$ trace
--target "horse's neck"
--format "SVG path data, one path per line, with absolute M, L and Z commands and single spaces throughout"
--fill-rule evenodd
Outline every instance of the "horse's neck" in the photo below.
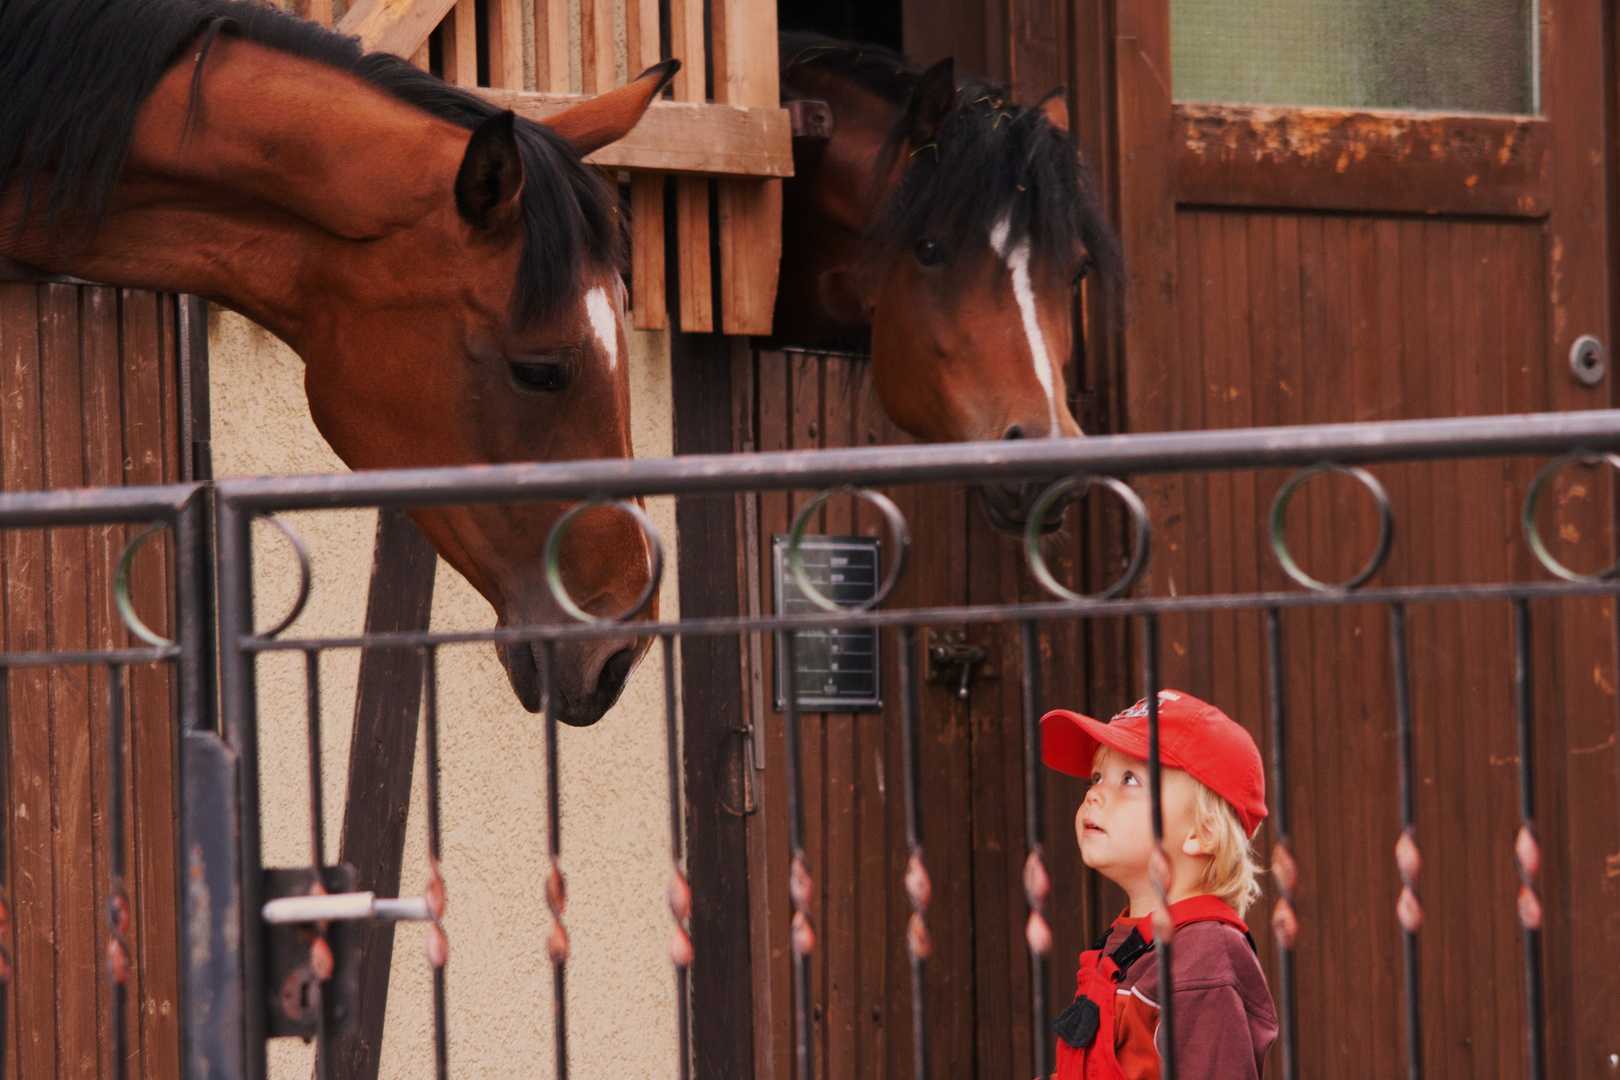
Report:
M 453 183 L 467 134 L 332 68 L 240 40 L 220 38 L 205 61 L 199 107 L 188 117 L 195 53 L 188 54 L 160 80 L 139 114 L 127 161 L 102 224 L 88 246 L 66 249 L 47 235 L 40 197 L 20 238 L 13 227 L 0 236 L 0 254 L 75 276 L 161 290 L 202 294 L 245 312 L 291 342 L 310 313 L 312 276 L 330 280 L 334 266 L 357 241 L 375 240 L 454 212 Z M 0 222 L 15 221 L 17 194 L 14 185 Z

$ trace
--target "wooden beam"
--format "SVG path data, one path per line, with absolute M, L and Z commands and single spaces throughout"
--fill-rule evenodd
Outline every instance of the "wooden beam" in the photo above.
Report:
M 791 127 L 786 111 L 775 108 L 749 108 L 656 100 L 630 135 L 586 158 L 589 163 L 609 168 L 716 176 L 786 177 L 792 175 Z M 507 91 L 485 91 L 488 99 L 529 119 L 541 121 L 587 99 L 587 95 L 536 94 Z
M 386 896 L 398 896 L 421 700 L 421 660 L 414 649 L 364 649 L 361 656 L 340 859 L 355 866 L 357 887 Z M 396 508 L 379 511 L 365 632 L 422 631 L 429 629 L 437 557 L 410 518 Z M 361 923 L 360 998 L 362 1012 L 352 1033 L 327 1039 L 329 1075 L 335 1080 L 377 1080 L 393 952 L 393 923 Z
M 565 95 L 570 91 L 570 68 L 569 17 L 568 5 L 560 0 L 534 0 L 533 13 L 535 32 L 536 90 Z
M 770 334 L 772 327 L 781 252 L 782 193 L 780 180 L 723 179 L 718 186 L 721 324 L 725 334 Z M 711 7 L 715 101 L 733 106 L 775 108 L 779 103 L 776 7 L 747 0 L 712 0 Z
M 413 55 L 454 6 L 455 0 L 356 0 L 337 26 L 342 33 L 359 36 L 365 51 L 389 52 L 407 58 Z
M 1451 115 L 1392 111 L 1177 103 L 1175 107 L 1178 203 L 1325 210 L 1538 217 L 1549 213 L 1551 124 L 1541 116 Z

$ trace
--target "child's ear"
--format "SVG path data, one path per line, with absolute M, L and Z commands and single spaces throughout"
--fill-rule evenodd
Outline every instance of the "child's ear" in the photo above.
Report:
M 1213 855 L 1213 845 L 1206 840 L 1197 829 L 1190 831 L 1182 847 L 1183 854 L 1194 857 Z

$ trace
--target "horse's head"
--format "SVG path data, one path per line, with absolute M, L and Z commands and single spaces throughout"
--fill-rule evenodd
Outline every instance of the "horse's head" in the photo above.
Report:
M 1005 88 L 971 78 L 958 83 L 950 59 L 904 78 L 910 87 L 902 101 L 891 93 L 908 60 L 793 42 L 801 61 L 787 65 L 803 97 L 836 96 L 832 141 L 803 153 L 806 182 L 820 185 L 818 208 L 826 216 L 860 224 L 837 257 L 791 283 L 784 265 L 784 288 L 812 298 L 818 309 L 811 334 L 871 328 L 872 377 L 886 413 L 898 426 L 920 439 L 935 442 L 1079 436 L 1081 432 L 1068 406 L 1065 374 L 1075 342 L 1081 280 L 1091 267 L 1111 289 L 1120 263 L 1119 247 L 1091 177 L 1070 137 L 1062 91 L 1055 91 L 1037 106 L 1014 106 Z M 982 488 L 982 504 L 997 527 L 1020 530 L 1033 492 L 1020 484 Z M 834 73 L 868 93 L 842 92 Z M 841 203 L 836 189 L 865 191 Z M 873 108 L 874 93 L 887 99 L 887 109 Z M 824 250 L 838 241 L 815 240 Z M 886 132 L 872 121 L 887 119 Z
M 310 412 L 332 447 L 353 467 L 436 465 L 626 457 L 632 454 L 621 256 L 623 242 L 616 193 L 580 158 L 628 132 L 673 70 L 665 64 L 638 81 L 536 125 L 492 109 L 475 127 L 443 181 L 443 204 L 409 243 L 378 240 L 376 293 L 302 343 Z M 542 557 L 547 536 L 567 506 L 539 503 L 421 509 L 412 515 L 436 549 L 490 601 L 504 627 L 565 620 L 545 581 Z M 649 579 L 649 547 L 635 522 L 622 512 L 599 510 L 580 516 L 561 549 L 563 582 L 578 605 L 595 615 L 629 609 Z M 551 706 L 567 724 L 592 724 L 614 703 L 647 642 L 629 635 L 558 645 Z M 536 648 L 514 643 L 498 650 L 517 696 L 532 712 L 544 705 Z

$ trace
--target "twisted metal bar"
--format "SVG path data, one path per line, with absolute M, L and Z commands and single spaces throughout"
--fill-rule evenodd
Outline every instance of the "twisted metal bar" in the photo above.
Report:
M 448 1080 L 447 994 L 445 970 L 448 961 L 449 943 L 442 921 L 446 909 L 447 893 L 441 870 L 440 785 L 436 649 L 429 647 L 422 650 L 421 682 L 426 800 L 426 836 L 429 865 L 424 897 L 432 921 L 427 931 L 425 951 L 432 971 L 433 995 L 435 1073 L 437 1080 Z
M 1267 608 L 1265 615 L 1268 654 L 1272 771 L 1271 785 L 1272 825 L 1275 842 L 1272 859 L 1272 876 L 1279 893 L 1270 922 L 1278 949 L 1278 1004 L 1283 1080 L 1296 1080 L 1298 1073 L 1298 1040 L 1295 992 L 1295 947 L 1299 926 L 1294 906 L 1294 891 L 1298 882 L 1298 868 L 1292 853 L 1288 797 L 1286 718 L 1286 702 L 1279 609 Z
M 1043 910 L 1050 891 L 1050 878 L 1043 860 L 1044 824 L 1039 716 L 1041 699 L 1038 628 L 1035 620 L 1027 619 L 1020 622 L 1023 712 L 1026 857 L 1022 877 L 1028 913 L 1025 931 L 1030 960 L 1031 1024 L 1031 1050 L 1036 1077 L 1048 1076 L 1053 1065 L 1048 1041 L 1047 961 L 1054 939 Z
M 877 607 L 888 597 L 898 582 L 908 562 L 911 538 L 908 524 L 898 507 L 886 496 L 874 490 L 847 485 L 826 488 L 802 507 L 791 524 L 788 543 L 788 562 L 795 581 L 804 596 L 818 607 L 829 612 L 863 611 Z M 872 596 L 857 603 L 841 604 L 826 596 L 813 586 L 803 566 L 802 542 L 809 523 L 815 512 L 840 493 L 856 497 L 876 507 L 885 518 L 895 549 L 888 574 Z
M 1539 891 L 1540 850 L 1535 825 L 1533 702 L 1531 651 L 1531 622 L 1528 602 L 1519 599 L 1512 604 L 1515 659 L 1515 692 L 1520 826 L 1514 842 L 1515 861 L 1521 883 L 1517 899 L 1517 912 L 1522 931 L 1526 990 L 1526 1027 L 1529 1080 L 1544 1080 L 1546 1073 L 1544 1034 L 1544 1002 L 1541 963 L 1543 912 Z
M 562 918 L 567 899 L 566 880 L 560 868 L 560 804 L 555 679 L 555 644 L 547 640 L 540 647 L 540 672 L 543 696 L 547 791 L 549 869 L 545 886 L 546 898 L 552 921 L 546 949 L 553 968 L 554 1038 L 557 1080 L 567 1080 L 568 1069 L 566 1010 L 566 966 L 570 949 L 568 936 Z
M 1423 1071 L 1421 1017 L 1419 993 L 1418 937 L 1424 918 L 1417 887 L 1422 861 L 1415 833 L 1412 750 L 1412 725 L 1405 610 L 1404 605 L 1392 604 L 1389 609 L 1394 667 L 1400 811 L 1402 830 L 1394 851 L 1402 885 L 1396 907 L 1396 914 L 1403 933 L 1403 966 L 1405 991 L 1406 1048 L 1409 1080 L 1421 1080 Z
M 1374 475 L 1359 467 L 1349 467 L 1329 461 L 1308 467 L 1294 474 L 1278 491 L 1272 503 L 1269 518 L 1269 535 L 1271 548 L 1282 569 L 1296 582 L 1313 591 L 1349 592 L 1355 590 L 1376 574 L 1387 558 L 1393 535 L 1393 512 L 1387 492 Z M 1374 553 L 1358 572 L 1342 582 L 1331 584 L 1322 582 L 1307 574 L 1299 567 L 1288 550 L 1284 536 L 1287 508 L 1297 490 L 1308 480 L 1321 473 L 1334 473 L 1351 477 L 1363 486 L 1373 497 L 1379 518 L 1379 534 Z
M 688 930 L 692 904 L 691 890 L 682 869 L 683 859 L 681 799 L 681 760 L 677 708 L 674 637 L 666 633 L 661 638 L 664 679 L 664 706 L 666 730 L 670 820 L 671 869 L 668 891 L 668 902 L 674 922 L 670 946 L 670 957 L 675 968 L 679 1057 L 679 1076 L 684 1080 L 690 1075 L 689 1049 L 688 996 L 689 969 L 695 956 Z
M 586 623 L 620 623 L 633 618 L 648 605 L 660 587 L 664 564 L 663 548 L 658 530 L 643 508 L 634 499 L 615 499 L 596 497 L 580 502 L 565 512 L 549 532 L 543 552 L 544 575 L 548 589 L 563 611 L 576 620 Z M 582 513 L 597 507 L 613 507 L 624 511 L 634 519 L 649 544 L 649 577 L 641 592 L 627 608 L 611 616 L 595 616 L 578 606 L 567 591 L 561 577 L 561 546 L 568 530 Z
M 1122 595 L 1134 584 L 1146 567 L 1151 547 L 1152 530 L 1150 517 L 1142 500 L 1127 484 L 1113 477 L 1082 475 L 1062 479 L 1049 486 L 1035 502 L 1028 515 L 1024 536 L 1024 553 L 1032 574 L 1044 590 L 1062 600 L 1073 602 L 1099 602 Z M 1073 491 L 1079 498 L 1094 484 L 1114 492 L 1125 504 L 1131 516 L 1135 538 L 1131 558 L 1119 579 L 1097 594 L 1083 594 L 1072 591 L 1057 580 L 1046 564 L 1041 548 L 1046 518 L 1051 509 Z
M 815 934 L 812 921 L 814 881 L 805 860 L 804 843 L 803 784 L 800 756 L 800 721 L 796 680 L 789 678 L 785 690 L 784 743 L 787 784 L 788 835 L 790 851 L 789 889 L 793 910 L 790 939 L 794 979 L 795 1054 L 798 1077 L 814 1077 L 810 957 L 815 947 Z M 787 658 L 787 671 L 796 671 L 796 635 L 789 630 L 778 637 L 778 646 Z
M 920 750 L 920 707 L 916 663 L 917 648 L 915 627 L 901 626 L 898 630 L 898 658 L 902 717 L 903 793 L 908 854 L 904 885 L 911 908 L 906 937 L 911 979 L 912 1014 L 913 1073 L 916 1080 L 926 1080 L 930 1073 L 927 1033 L 926 968 L 931 952 L 931 938 L 926 919 L 932 891 L 931 882 L 923 857 L 923 831 L 919 805 L 921 777 Z
M 109 1023 L 111 1060 L 109 1074 L 117 1080 L 127 1077 L 128 1037 L 127 1025 L 129 976 L 132 968 L 132 959 L 127 939 L 131 924 L 130 906 L 124 882 L 126 856 L 125 829 L 125 777 L 124 758 L 127 747 L 125 708 L 127 669 L 121 665 L 109 665 L 107 695 L 108 739 L 108 765 L 106 825 L 108 839 L 109 873 L 106 916 L 108 925 L 107 962 L 112 988 Z
M 1171 883 L 1171 868 L 1164 846 L 1164 829 L 1161 748 L 1159 708 L 1158 625 L 1156 615 L 1146 615 L 1142 621 L 1142 657 L 1144 690 L 1148 713 L 1148 776 L 1154 847 L 1149 864 L 1149 876 L 1158 901 L 1152 916 L 1157 967 L 1160 1028 L 1163 1033 L 1161 1080 L 1174 1080 L 1177 1074 L 1172 970 L 1173 926 L 1169 911 L 1168 891 Z

